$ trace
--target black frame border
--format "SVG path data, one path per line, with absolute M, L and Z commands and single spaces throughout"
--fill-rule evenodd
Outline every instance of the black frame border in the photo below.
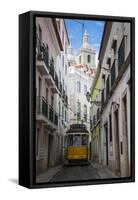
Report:
M 30 11 L 19 15 L 19 184 L 28 188 L 41 188 L 73 186 L 104 184 L 120 183 L 135 182 L 135 18 L 133 17 L 110 16 L 100 15 L 80 14 L 68 13 L 50 12 L 36 11 Z M 131 94 L 131 177 L 123 178 L 107 179 L 103 179 L 95 180 L 66 182 L 44 183 L 36 183 L 36 173 L 35 166 L 36 168 L 35 155 L 35 94 L 35 77 L 36 73 L 35 66 L 35 18 L 39 16 L 40 17 L 48 17 L 55 18 L 53 17 L 72 19 L 76 19 L 108 21 L 114 21 L 127 22 L 131 23 L 131 89 L 132 87 Z

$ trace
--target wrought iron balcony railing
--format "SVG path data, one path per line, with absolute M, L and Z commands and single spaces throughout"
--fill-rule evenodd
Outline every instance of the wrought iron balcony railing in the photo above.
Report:
M 37 59 L 39 60 L 43 60 L 45 64 L 47 67 L 48 69 L 49 67 L 49 54 L 48 47 L 38 39 L 37 45 L 39 46 L 37 46 L 38 50 L 38 55 Z
M 46 117 L 48 118 L 48 104 L 45 98 L 43 97 L 38 96 L 36 99 L 36 113 L 38 114 L 42 114 Z
M 54 124 L 57 126 L 58 126 L 58 115 L 56 111 L 55 112 L 52 106 L 48 104 L 47 100 L 43 97 L 38 96 L 36 99 L 36 114 L 41 114 L 43 115 Z

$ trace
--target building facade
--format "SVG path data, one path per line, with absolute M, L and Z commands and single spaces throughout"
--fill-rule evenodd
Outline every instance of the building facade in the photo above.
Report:
M 67 113 L 66 109 L 67 105 L 67 77 L 68 63 L 66 62 L 67 46 L 69 45 L 69 41 L 64 21 L 63 19 L 37 17 L 36 20 L 36 172 L 39 173 L 46 170 L 48 168 L 58 164 L 62 161 L 64 152 L 64 146 L 65 124 L 62 122 L 67 120 Z
M 91 140 L 91 160 L 98 162 L 100 165 L 101 163 L 101 154 L 102 156 L 101 147 L 101 85 L 101 70 L 100 66 L 98 66 L 94 81 L 93 82 L 90 92 L 90 101 L 91 105 L 90 110 L 90 122 Z
M 102 85 L 101 100 L 102 104 L 101 119 L 101 141 L 102 163 L 108 167 L 119 176 L 124 177 L 128 177 L 130 174 L 131 159 L 130 148 L 130 98 L 131 94 L 130 75 L 131 66 L 130 61 L 130 24 L 121 22 L 106 22 L 103 36 L 99 56 L 99 64 L 101 68 L 102 78 Z
M 87 127 L 88 131 L 90 131 L 90 103 L 87 101 L 86 96 L 88 90 L 89 92 L 91 85 L 92 81 L 94 78 L 96 72 L 95 59 L 95 51 L 90 47 L 89 40 L 89 36 L 87 32 L 85 32 L 83 36 L 83 42 L 81 47 L 77 56 L 74 56 L 73 52 L 73 48 L 69 45 L 68 51 L 68 55 L 69 73 L 68 77 L 69 97 L 69 124 L 78 123 L 84 123 Z

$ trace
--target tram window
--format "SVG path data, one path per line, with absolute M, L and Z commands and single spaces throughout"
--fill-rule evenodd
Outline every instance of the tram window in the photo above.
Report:
M 82 135 L 82 145 L 87 145 L 87 135 Z
M 74 135 L 73 140 L 73 145 L 76 146 L 80 146 L 81 144 L 81 136 L 79 135 Z
M 73 136 L 71 135 L 69 136 L 68 137 L 68 146 L 72 146 L 73 144 Z

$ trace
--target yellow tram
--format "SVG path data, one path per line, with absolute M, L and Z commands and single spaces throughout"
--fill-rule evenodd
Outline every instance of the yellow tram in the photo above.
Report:
M 85 125 L 83 124 L 72 124 L 71 126 L 70 124 L 70 128 L 66 133 L 66 142 L 65 157 L 69 164 L 70 163 L 81 163 L 83 162 L 88 163 L 89 155 L 89 133 Z

